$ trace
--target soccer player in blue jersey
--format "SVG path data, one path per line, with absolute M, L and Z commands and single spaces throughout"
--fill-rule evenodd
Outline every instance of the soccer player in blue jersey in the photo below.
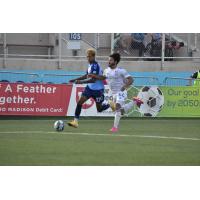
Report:
M 103 71 L 98 63 L 96 62 L 95 57 L 95 51 L 92 49 L 88 49 L 87 52 L 87 58 L 89 65 L 86 74 L 78 78 L 70 80 L 71 83 L 80 84 L 87 84 L 87 85 L 81 96 L 81 97 L 78 102 L 76 107 L 74 120 L 68 123 L 68 125 L 73 127 L 76 128 L 78 127 L 78 122 L 81 112 L 82 106 L 89 98 L 93 98 L 94 99 L 96 103 L 96 107 L 98 112 L 101 112 L 109 108 L 111 106 L 108 104 L 102 104 L 104 100 L 104 85 L 102 80 L 98 80 L 94 78 L 93 78 L 89 76 L 93 74 L 98 75 L 103 75 Z

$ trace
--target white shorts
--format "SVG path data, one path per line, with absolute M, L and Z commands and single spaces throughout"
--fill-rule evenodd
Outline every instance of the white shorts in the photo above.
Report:
M 113 102 L 120 104 L 122 107 L 124 105 L 127 98 L 127 92 L 125 89 L 123 92 L 121 91 L 115 94 L 113 94 Z

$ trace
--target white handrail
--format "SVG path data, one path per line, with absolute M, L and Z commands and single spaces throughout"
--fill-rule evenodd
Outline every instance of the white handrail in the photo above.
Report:
M 24 57 L 48 57 L 47 59 L 51 60 L 49 58 L 49 57 L 53 57 L 57 58 L 60 56 L 56 55 L 34 55 L 18 54 L 6 54 L 8 60 L 9 56 Z M 128 59 L 140 59 L 138 58 L 147 59 L 157 59 L 162 57 L 160 56 L 156 57 L 152 57 L 148 56 L 148 57 L 130 56 L 128 56 L 120 58 L 123 60 Z M 178 56 L 170 57 L 166 57 L 166 56 L 163 58 L 168 59 L 200 59 L 200 55 L 199 57 L 181 57 L 183 56 L 176 57 Z M 66 56 L 62 55 L 61 57 L 62 59 L 65 58 L 73 58 L 75 59 L 80 58 L 84 58 L 86 61 L 86 56 Z M 108 58 L 108 56 L 96 56 L 96 58 Z M 4 54 L 0 54 L 0 56 L 4 56 Z
M 14 72 L 10 71 L 0 71 L 0 75 L 2 73 L 17 74 L 22 74 L 31 75 L 35 75 L 39 77 L 39 74 L 35 73 L 23 72 L 18 72 L 12 71 Z
M 189 78 L 175 77 L 167 77 L 163 80 L 163 84 L 165 85 L 169 85 L 169 84 L 166 83 L 171 80 L 171 81 L 176 80 L 182 81 L 180 80 L 188 81 L 190 86 L 192 85 L 192 81 L 196 80 L 193 78 Z M 171 84 L 170 85 L 178 86 L 183 85 L 181 84 L 173 84 L 175 83 Z

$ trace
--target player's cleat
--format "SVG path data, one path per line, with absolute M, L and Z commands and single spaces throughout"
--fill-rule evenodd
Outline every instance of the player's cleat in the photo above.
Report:
M 72 120 L 74 121 L 68 122 L 68 125 L 75 128 L 78 128 L 78 121 L 76 120 Z
M 142 104 L 144 103 L 141 99 L 137 97 L 133 97 L 133 100 L 139 108 L 141 105 Z
M 114 113 L 116 110 L 116 103 L 112 102 L 114 101 L 109 101 L 110 108 L 111 108 Z
M 114 133 L 114 132 L 118 132 L 118 128 L 117 128 L 113 126 L 110 130 L 110 131 Z

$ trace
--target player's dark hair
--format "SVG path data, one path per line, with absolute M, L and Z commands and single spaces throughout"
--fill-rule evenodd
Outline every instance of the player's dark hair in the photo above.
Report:
M 114 60 L 115 61 L 117 62 L 117 65 L 120 61 L 121 57 L 119 53 L 114 53 L 112 54 L 108 57 L 112 57 Z
M 177 42 L 175 41 L 171 41 L 171 45 L 174 46 L 176 46 Z
M 179 45 L 180 47 L 184 47 L 184 42 L 180 42 Z

